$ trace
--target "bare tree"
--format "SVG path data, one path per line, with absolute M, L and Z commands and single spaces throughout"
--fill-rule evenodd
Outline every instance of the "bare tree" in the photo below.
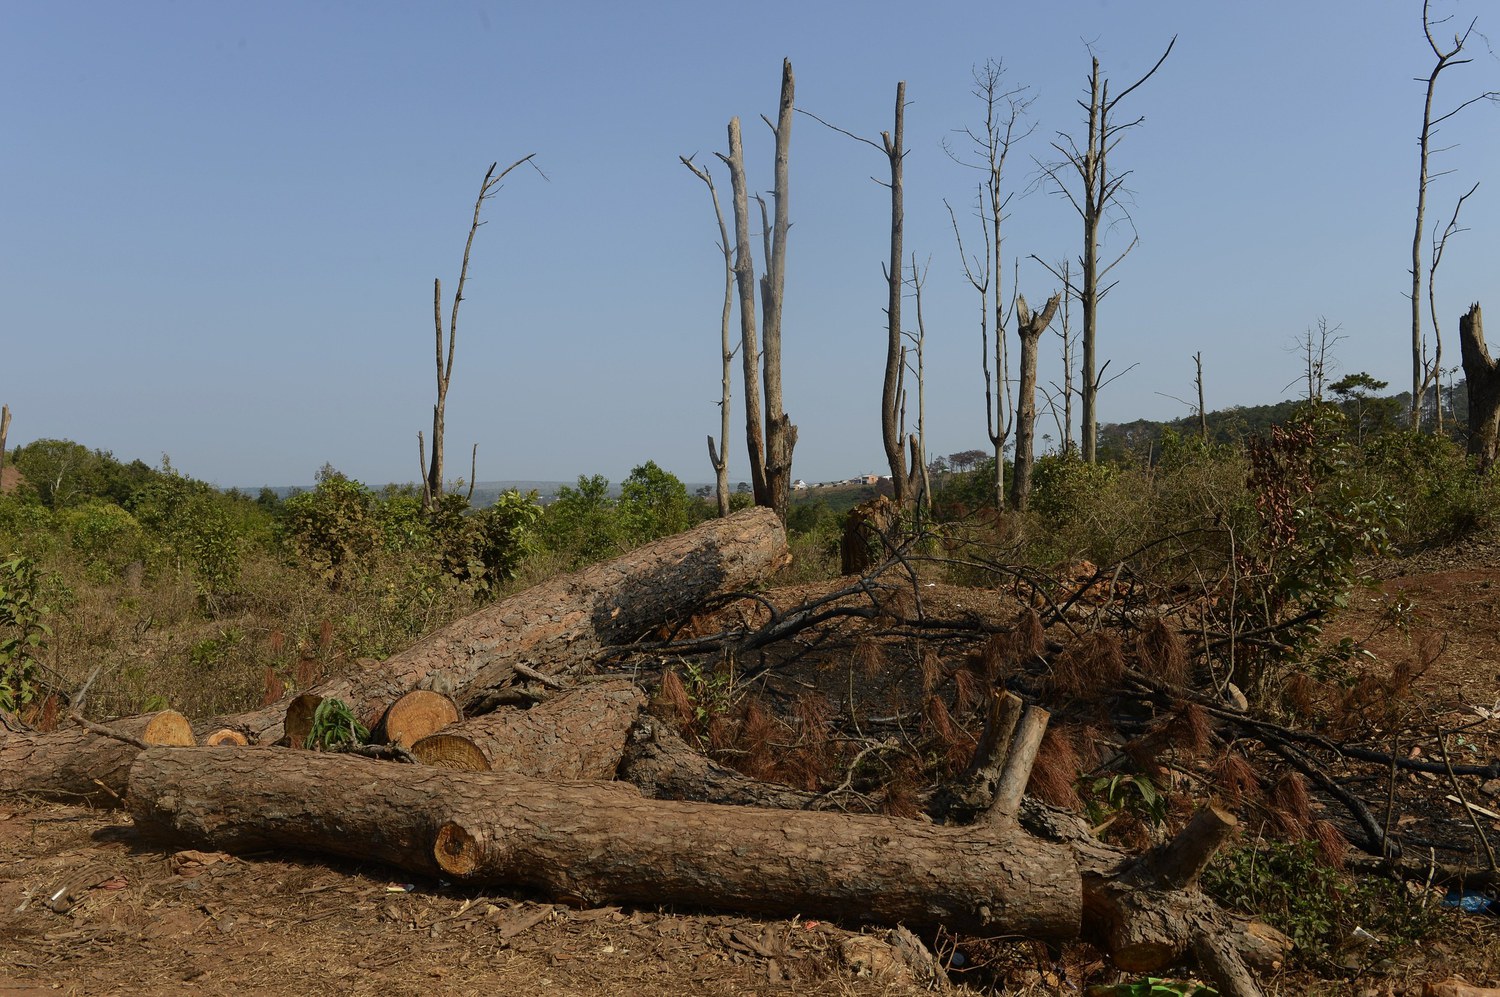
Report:
M 1310 326 L 1291 346 L 1291 350 L 1300 354 L 1302 359 L 1303 373 L 1283 387 L 1285 391 L 1300 382 L 1304 383 L 1306 399 L 1311 405 L 1324 401 L 1324 389 L 1328 376 L 1339 366 L 1333 355 L 1334 347 L 1348 337 L 1338 334 L 1342 325 L 1330 327 L 1326 317 L 1319 316 L 1316 335 Z
M 717 447 L 712 433 L 707 436 L 707 443 L 710 461 L 716 475 L 716 497 L 720 517 L 727 517 L 730 512 L 730 493 L 727 450 L 731 414 L 730 409 L 733 351 L 730 335 L 730 327 L 735 277 L 733 255 L 724 218 L 713 179 L 709 171 L 694 164 L 691 157 L 679 157 L 684 165 L 707 185 L 712 201 L 720 236 L 720 247 L 724 260 L 725 283 L 721 319 L 721 428 Z
M 775 224 L 766 238 L 766 272 L 759 284 L 764 305 L 764 357 L 757 342 L 755 265 L 751 248 L 748 198 L 740 120 L 732 117 L 728 127 L 729 155 L 717 154 L 730 169 L 736 234 L 734 268 L 737 281 L 741 332 L 741 356 L 746 399 L 746 435 L 755 504 L 772 508 L 784 522 L 789 504 L 792 458 L 798 432 L 783 409 L 781 373 L 781 326 L 787 232 L 789 228 L 788 166 L 795 84 L 791 61 L 784 60 L 778 121 L 773 125 L 765 118 L 775 137 Z M 765 395 L 764 427 L 758 378 L 763 376 Z
M 909 283 L 912 287 L 916 310 L 917 332 L 904 334 L 912 343 L 910 348 L 903 347 L 902 379 L 898 389 L 901 400 L 901 433 L 907 440 L 910 453 L 910 468 L 907 472 L 907 489 L 917 507 L 930 510 L 932 501 L 929 469 L 926 461 L 925 412 L 925 323 L 922 305 L 922 295 L 930 264 L 919 269 L 914 252 L 911 259 Z M 905 359 L 909 352 L 915 357 L 914 372 L 917 383 L 917 420 L 915 433 L 907 435 L 905 429 L 905 413 L 906 393 L 904 385 L 904 375 L 908 365 Z
M 948 153 L 957 163 L 984 172 L 977 200 L 985 246 L 984 256 L 971 258 L 964 253 L 961 235 L 951 205 L 949 211 L 966 277 L 980 296 L 981 364 L 985 382 L 987 432 L 993 449 L 995 468 L 994 495 L 996 511 L 1004 510 L 1007 498 L 1004 452 L 1014 417 L 1009 374 L 1009 357 L 1004 332 L 1010 313 L 1003 294 L 1003 248 L 1002 227 L 1011 194 L 1003 188 L 1005 162 L 1013 144 L 1029 135 L 1032 129 L 1021 127 L 1031 102 L 1025 86 L 1005 88 L 1003 63 L 992 60 L 973 72 L 973 94 L 985 107 L 982 129 L 962 129 L 978 159 L 970 160 L 948 147 Z M 992 323 L 995 336 L 993 353 L 986 338 Z M 988 302 L 991 282 L 994 290 L 992 318 Z
M 459 307 L 462 301 L 472 247 L 477 230 L 482 224 L 480 217 L 484 202 L 493 196 L 506 176 L 514 169 L 534 158 L 534 153 L 517 160 L 497 175 L 498 162 L 492 163 L 484 178 L 474 207 L 473 216 L 464 251 L 460 275 L 450 310 L 446 358 L 444 349 L 441 283 L 439 277 L 434 279 L 434 311 L 437 393 L 433 416 L 431 464 L 427 467 L 424 483 L 424 503 L 430 511 L 441 495 L 444 485 L 444 458 L 445 406 L 452 375 Z M 419 457 L 421 444 L 419 433 Z
M 3 471 L 6 457 L 6 451 L 8 432 L 11 419 L 11 413 L 7 405 L 0 406 L 0 471 Z
M 1048 396 L 1049 407 L 1058 426 L 1059 436 L 1063 454 L 1072 453 L 1074 446 L 1073 429 L 1074 363 L 1075 338 L 1071 324 L 1070 304 L 1074 297 L 1070 268 L 1071 261 L 1064 259 L 1056 269 L 1048 268 L 1064 284 L 1061 325 L 1054 333 L 1059 337 L 1062 369 L 1062 383 L 1050 382 L 1051 390 Z M 1062 401 L 1062 415 L 1058 416 L 1056 399 L 1060 396 Z
M 887 285 L 887 351 L 882 390 L 881 411 L 882 442 L 891 476 L 894 500 L 899 507 L 909 504 L 911 473 L 907 470 L 900 414 L 900 402 L 903 355 L 901 320 L 902 297 L 905 283 L 903 275 L 904 195 L 903 186 L 905 81 L 897 83 L 893 130 L 880 132 L 880 143 L 834 125 L 806 109 L 797 109 L 830 129 L 880 150 L 888 159 L 890 175 L 889 188 L 891 201 L 890 246 L 889 262 L 882 267 Z
M 1476 182 L 1472 188 L 1458 199 L 1453 216 L 1441 232 L 1434 232 L 1432 257 L 1427 279 L 1429 313 L 1433 329 L 1434 352 L 1430 364 L 1424 362 L 1425 371 L 1423 389 L 1424 395 L 1428 382 L 1432 385 L 1434 396 L 1434 431 L 1439 434 L 1443 433 L 1444 416 L 1440 382 L 1442 371 L 1442 341 L 1435 296 L 1436 276 L 1449 237 L 1468 230 L 1458 227 L 1458 219 L 1464 202 L 1476 192 L 1480 183 Z
M 1478 19 L 1473 19 L 1462 34 L 1455 34 L 1452 48 L 1444 50 L 1435 39 L 1433 32 L 1435 25 L 1430 16 L 1430 0 L 1423 0 L 1423 33 L 1436 60 L 1427 79 L 1422 126 L 1419 138 L 1419 181 L 1413 240 L 1411 273 L 1412 385 L 1409 420 L 1413 429 L 1420 428 L 1421 400 L 1429 384 L 1436 384 L 1439 376 L 1440 343 L 1435 346 L 1436 357 L 1431 363 L 1427 362 L 1421 315 L 1423 267 L 1422 253 L 1427 189 L 1431 180 L 1437 178 L 1429 175 L 1429 163 L 1432 152 L 1431 141 L 1439 125 L 1469 106 L 1483 100 L 1500 102 L 1500 91 L 1488 91 L 1467 100 L 1445 113 L 1433 118 L 1434 96 L 1438 78 L 1444 69 L 1473 61 L 1458 58 L 1474 29 Z
M 1032 481 L 1036 409 L 1038 345 L 1042 334 L 1050 324 L 1060 304 L 1061 293 L 1053 293 L 1040 313 L 1031 313 L 1023 296 L 1017 296 L 1017 331 L 1020 343 L 1018 397 L 1016 412 L 1016 443 L 1015 474 L 1013 482 L 1013 504 L 1019 510 L 1025 510 L 1028 504 Z
M 1144 117 L 1118 123 L 1113 116 L 1120 102 L 1155 74 L 1175 46 L 1175 35 L 1160 58 L 1146 74 L 1116 96 L 1110 96 L 1108 80 L 1102 77 L 1098 58 L 1093 56 L 1089 84 L 1089 100 L 1078 104 L 1089 114 L 1086 147 L 1081 150 L 1070 136 L 1064 135 L 1053 146 L 1064 158 L 1060 164 L 1040 164 L 1041 171 L 1069 200 L 1083 221 L 1082 288 L 1078 295 L 1082 306 L 1081 441 L 1083 458 L 1091 464 L 1096 458 L 1097 422 L 1096 395 L 1104 383 L 1102 370 L 1096 370 L 1098 302 L 1109 287 L 1100 287 L 1106 276 L 1136 246 L 1137 238 L 1113 261 L 1101 267 L 1099 258 L 1101 221 L 1110 207 L 1118 205 L 1121 188 L 1130 171 L 1111 175 L 1107 160 L 1122 138 L 1122 131 L 1144 122 Z M 1065 165 L 1077 173 L 1081 186 L 1076 197 L 1059 175 Z
M 1195 380 L 1197 392 L 1197 404 L 1200 439 L 1203 443 L 1208 443 L 1209 435 L 1206 413 L 1202 355 L 1201 351 L 1194 354 L 1195 368 Z

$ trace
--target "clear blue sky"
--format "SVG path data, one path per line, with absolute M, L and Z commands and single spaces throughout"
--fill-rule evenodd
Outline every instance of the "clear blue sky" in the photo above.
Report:
M 369 483 L 416 478 L 416 431 L 429 428 L 434 391 L 431 280 L 454 287 L 474 196 L 486 166 L 532 153 L 549 179 L 518 170 L 488 207 L 473 255 L 448 412 L 450 475 L 467 474 L 469 444 L 479 443 L 479 479 L 619 478 L 649 458 L 689 481 L 711 480 L 703 440 L 717 428 L 720 261 L 706 189 L 676 161 L 681 153 L 712 163 L 732 114 L 745 119 L 752 185 L 771 187 L 771 138 L 757 115 L 775 113 L 782 56 L 793 59 L 799 105 L 862 135 L 889 128 L 896 81 L 908 81 L 907 248 L 932 264 L 926 293 L 930 455 L 986 445 L 974 298 L 959 269 L 943 199 L 966 205 L 977 177 L 949 160 L 941 141 L 977 119 L 970 68 L 994 57 L 1035 94 L 1033 138 L 1016 147 L 1010 181 L 1023 193 L 1059 130 L 1077 134 L 1091 43 L 1117 87 L 1136 79 L 1178 34 L 1172 58 L 1122 109 L 1147 116 L 1112 159 L 1129 178 L 1139 239 L 1101 313 L 1100 350 L 1116 370 L 1140 364 L 1101 396 L 1103 421 L 1186 415 L 1194 351 L 1203 351 L 1210 409 L 1279 399 L 1299 368 L 1288 348 L 1321 315 L 1342 327 L 1339 368 L 1409 383 L 1408 274 L 1422 85 L 1430 66 L 1417 0 L 1209 3 L 1198 0 L 840 4 L 187 2 L 10 2 L 0 37 L 0 397 L 14 412 L 10 444 L 60 436 L 155 464 L 165 451 L 184 472 L 227 486 L 309 482 L 323 461 Z M 888 205 L 880 154 L 799 116 L 793 127 L 785 330 L 786 407 L 800 430 L 794 473 L 814 481 L 882 468 L 878 423 Z M 1428 220 L 1446 220 L 1459 193 L 1483 178 L 1439 274 L 1442 318 L 1455 364 L 1457 314 L 1498 287 L 1500 109 L 1477 105 L 1449 124 Z M 1081 226 L 1066 201 L 1045 190 L 1018 197 L 1007 229 L 1009 257 L 1077 255 Z M 1471 39 L 1473 62 L 1442 77 L 1440 107 L 1500 84 L 1500 64 L 1485 38 Z M 1500 11 L 1476 0 L 1434 0 L 1438 14 L 1500 33 Z M 1021 285 L 1037 303 L 1056 282 L 1027 263 Z M 747 477 L 742 441 L 735 438 L 731 477 Z M 1049 348 L 1042 379 L 1057 377 Z

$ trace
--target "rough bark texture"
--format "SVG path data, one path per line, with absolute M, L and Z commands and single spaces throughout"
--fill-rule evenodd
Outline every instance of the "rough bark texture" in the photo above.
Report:
M 756 319 L 754 257 L 751 249 L 747 183 L 745 173 L 740 119 L 734 116 L 728 124 L 729 155 L 720 157 L 730 169 L 732 192 L 732 207 L 736 237 L 734 263 L 738 294 L 742 375 L 745 388 L 745 413 L 746 439 L 752 487 L 759 505 L 766 490 L 765 448 L 759 383 L 760 357 Z
M 553 781 L 614 779 L 619 768 L 627 733 L 647 701 L 644 692 L 630 680 L 614 680 L 590 684 L 561 694 L 528 710 L 504 709 L 457 724 L 414 742 L 410 751 L 424 763 L 446 768 L 502 772 L 527 778 Z
M 887 348 L 881 406 L 882 441 L 890 471 L 895 501 L 898 506 L 905 506 L 908 499 L 904 450 L 898 420 L 901 399 L 899 385 L 902 361 L 901 338 L 901 311 L 903 284 L 904 189 L 903 184 L 905 80 L 897 84 L 893 132 L 882 133 L 883 147 L 889 161 L 891 205 L 890 234 L 890 257 L 886 274 L 888 286 L 887 319 Z
M 130 767 L 141 749 L 137 745 L 75 726 L 46 733 L 17 730 L 5 716 L 0 714 L 0 794 L 19 793 L 68 802 L 117 807 L 124 797 Z M 194 743 L 187 720 L 173 710 L 116 720 L 106 725 L 120 734 L 153 744 L 190 745 Z
M 765 390 L 765 477 L 766 497 L 757 496 L 757 503 L 772 507 L 785 523 L 790 497 L 792 458 L 798 432 L 783 409 L 781 354 L 786 245 L 789 226 L 789 153 L 794 103 L 795 81 L 791 63 L 787 58 L 784 62 L 777 124 L 774 173 L 775 219 L 762 289 L 764 306 L 763 356 L 763 378 Z
M 545 783 L 491 773 L 454 772 L 336 755 L 185 748 L 145 750 L 132 770 L 129 797 L 132 814 L 142 831 L 227 851 L 299 848 L 377 861 L 470 884 L 517 886 L 580 903 L 635 902 L 715 907 L 951 929 L 985 935 L 1016 934 L 1043 939 L 1069 939 L 1079 934 L 1082 902 L 1080 875 L 1069 849 L 1037 841 L 1014 827 L 1002 832 L 977 828 L 942 827 L 892 818 L 650 801 L 623 784 Z
M 1051 322 L 1061 301 L 1061 294 L 1053 294 L 1039 314 L 1029 312 L 1023 295 L 1018 301 L 1018 336 L 1020 340 L 1018 397 L 1016 412 L 1016 456 L 1013 483 L 1013 505 L 1021 511 L 1027 508 L 1032 485 L 1036 412 L 1038 348 L 1040 338 Z
M 1500 443 L 1500 366 L 1491 357 L 1484 338 L 1480 305 L 1476 302 L 1461 319 L 1459 328 L 1462 362 L 1467 384 L 1468 404 L 1469 452 L 1478 456 L 1481 466 L 1487 469 L 1494 463 Z
M 749 586 L 784 564 L 788 556 L 784 529 L 772 511 L 756 508 L 705 523 L 686 533 L 649 544 L 618 558 L 549 580 L 491 605 L 432 634 L 408 650 L 379 663 L 371 663 L 308 690 L 315 695 L 343 699 L 370 727 L 389 703 L 421 683 L 450 693 L 470 713 L 505 698 L 503 691 L 524 679 L 515 666 L 553 677 L 589 671 L 609 647 L 626 644 L 687 613 L 711 596 Z M 265 744 L 281 740 L 287 707 L 284 702 L 257 712 L 209 721 L 207 728 L 232 727 Z

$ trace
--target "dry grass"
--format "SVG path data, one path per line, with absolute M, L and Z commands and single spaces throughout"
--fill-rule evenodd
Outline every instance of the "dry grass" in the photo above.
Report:
M 1181 634 L 1160 618 L 1154 618 L 1141 632 L 1135 642 L 1135 656 L 1142 671 L 1155 678 L 1175 686 L 1185 685 L 1188 678 L 1188 660 Z
M 1027 792 L 1049 804 L 1074 810 L 1082 810 L 1082 804 L 1075 787 L 1081 768 L 1074 732 L 1053 726 L 1046 731 L 1027 785 Z

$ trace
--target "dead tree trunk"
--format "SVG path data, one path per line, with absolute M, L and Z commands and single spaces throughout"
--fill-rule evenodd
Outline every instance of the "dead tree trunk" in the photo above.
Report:
M 894 501 L 899 509 L 908 505 L 909 492 L 904 443 L 898 423 L 899 383 L 902 361 L 901 311 L 903 284 L 904 184 L 903 180 L 905 81 L 897 84 L 893 132 L 881 133 L 883 148 L 889 162 L 891 207 L 890 230 L 890 257 L 886 272 L 888 286 L 887 321 L 887 351 L 882 392 L 881 413 L 882 440 L 891 475 Z
M 8 431 L 11 420 L 11 415 L 8 405 L 0 406 L 0 472 L 2 472 L 5 464 Z
M 440 630 L 404 652 L 316 685 L 309 692 L 349 703 L 369 727 L 389 703 L 424 681 L 453 695 L 469 714 L 505 700 L 505 691 L 540 676 L 553 679 L 590 670 L 609 648 L 629 643 L 692 611 L 707 598 L 753 584 L 783 565 L 788 557 L 784 529 L 772 512 L 756 508 L 704 523 L 686 533 L 651 543 L 612 560 L 546 582 L 495 603 Z M 283 738 L 286 702 L 262 710 L 207 722 L 204 728 L 233 727 L 262 744 Z
M 578 903 L 641 902 L 790 913 L 991 935 L 1008 934 L 1059 941 L 1085 936 L 1099 941 L 1124 968 L 1143 972 L 1173 964 L 1204 938 L 1219 943 L 1226 964 L 1238 967 L 1242 986 L 1225 986 L 1226 976 L 1211 968 L 1226 995 L 1258 993 L 1241 960 L 1244 926 L 1227 918 L 1193 888 L 1198 873 L 1233 825 L 1233 817 L 1212 811 L 1162 850 L 1103 872 L 1081 862 L 1076 844 L 1035 838 L 1010 819 L 958 828 L 892 818 L 653 801 L 624 784 L 539 782 L 485 772 L 446 772 L 337 755 L 182 748 L 143 751 L 130 773 L 129 798 L 132 815 L 144 833 L 172 841 L 238 852 L 289 847 L 373 860 L 467 884 L 519 886 Z
M 428 468 L 424 485 L 424 498 L 429 512 L 443 492 L 444 480 L 445 408 L 452 372 L 458 313 L 463 296 L 472 245 L 479 226 L 483 202 L 492 196 L 507 174 L 518 166 L 531 160 L 535 153 L 516 161 L 496 177 L 497 163 L 492 163 L 483 180 L 474 208 L 473 217 L 464 252 L 458 285 L 451 305 L 446 360 L 443 342 L 443 322 L 440 279 L 434 279 L 434 309 L 437 393 L 433 417 L 431 464 Z
M 1020 343 L 1018 401 L 1016 412 L 1016 455 L 1013 482 L 1013 506 L 1024 511 L 1028 505 L 1032 482 L 1036 413 L 1038 348 L 1041 335 L 1050 324 L 1060 304 L 1061 294 L 1053 293 L 1041 313 L 1030 313 L 1023 295 L 1017 298 L 1017 332 Z
M 1070 137 L 1062 136 L 1063 142 L 1053 144 L 1067 166 L 1078 175 L 1080 184 L 1077 197 L 1059 178 L 1060 165 L 1043 167 L 1048 178 L 1067 196 L 1083 222 L 1082 287 L 1079 296 L 1082 305 L 1081 436 L 1082 458 L 1090 464 L 1096 460 L 1097 422 L 1096 397 L 1102 381 L 1102 370 L 1097 365 L 1097 320 L 1099 301 L 1108 289 L 1101 282 L 1132 248 L 1135 242 L 1109 264 L 1100 266 L 1101 222 L 1111 204 L 1116 202 L 1127 173 L 1110 174 L 1107 158 L 1119 142 L 1121 132 L 1142 122 L 1143 118 L 1118 123 L 1112 116 L 1119 102 L 1158 71 L 1175 44 L 1175 37 L 1150 71 L 1116 96 L 1110 97 L 1108 80 L 1101 76 L 1098 57 L 1091 58 L 1086 146 L 1082 151 Z
M 626 679 L 593 683 L 562 693 L 528 710 L 506 708 L 456 724 L 421 739 L 413 744 L 410 752 L 424 763 L 438 767 L 475 771 L 495 771 L 545 781 L 606 780 L 616 778 L 629 730 L 646 704 L 645 694 L 633 681 Z
M 1476 302 L 1460 320 L 1460 347 L 1468 394 L 1468 452 L 1477 456 L 1482 469 L 1487 470 L 1494 464 L 1500 444 L 1500 365 L 1491 357 L 1484 338 L 1480 305 Z
M 787 232 L 789 228 L 788 168 L 795 81 L 790 60 L 784 60 L 779 116 L 775 127 L 775 226 L 766 237 L 766 273 L 760 284 L 764 307 L 764 359 L 759 351 L 755 315 L 755 267 L 751 248 L 747 185 L 739 117 L 732 118 L 728 127 L 729 153 L 718 157 L 730 168 L 736 236 L 734 266 L 737 281 L 741 331 L 742 368 L 746 397 L 746 424 L 751 482 L 757 505 L 773 508 L 784 523 L 789 500 L 792 455 L 796 440 L 796 430 L 783 410 L 781 371 L 781 325 Z M 765 412 L 762 426 L 761 394 L 758 382 L 764 362 Z
M 113 721 L 108 727 L 123 737 L 113 738 L 82 727 L 71 727 L 44 733 L 15 729 L 6 715 L 0 714 L 0 794 L 28 794 L 58 801 L 116 807 L 123 802 L 130 766 L 142 749 L 130 739 L 148 744 L 185 746 L 195 744 L 188 722 L 181 714 L 170 710 Z
M 708 169 L 696 166 L 689 157 L 678 157 L 691 172 L 705 183 L 710 193 L 720 237 L 720 248 L 724 261 L 725 278 L 721 319 L 721 421 L 720 434 L 717 445 L 711 433 L 707 439 L 710 461 L 716 476 L 716 499 L 720 518 L 730 515 L 730 497 L 728 469 L 728 445 L 730 426 L 730 406 L 732 379 L 732 365 L 734 350 L 731 343 L 730 330 L 735 280 L 734 251 L 730 244 L 725 221 L 712 176 Z

